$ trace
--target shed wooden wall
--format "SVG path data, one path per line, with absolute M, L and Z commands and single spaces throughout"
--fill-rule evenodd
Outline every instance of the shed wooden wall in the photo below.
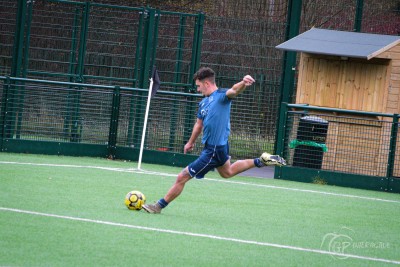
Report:
M 342 60 L 338 57 L 334 57 L 302 53 L 300 61 L 298 83 L 296 98 L 296 103 L 308 104 L 319 106 L 346 109 L 375 112 L 386 112 L 390 71 L 390 60 L 385 59 L 373 60 L 372 61 L 352 59 Z
M 390 49 L 377 56 L 377 58 L 387 59 L 391 59 L 391 69 L 389 78 L 388 91 L 387 105 L 386 112 L 389 113 L 395 113 L 400 114 L 400 44 Z
M 326 144 L 329 152 L 324 154 L 323 164 L 322 168 L 337 171 L 347 172 L 356 174 L 380 176 L 385 176 L 386 172 L 388 153 L 388 145 L 383 145 L 382 141 L 385 141 L 386 137 L 384 138 L 380 135 L 382 127 L 382 123 L 378 121 L 354 119 L 348 118 L 340 118 L 338 121 L 334 120 L 329 122 L 328 134 Z
M 397 45 L 386 51 L 376 57 L 386 59 L 391 59 L 391 69 L 389 79 L 388 90 L 388 94 L 386 106 L 386 112 L 389 113 L 400 114 L 400 45 Z M 400 131 L 397 137 L 397 141 L 395 159 L 393 176 L 400 177 Z

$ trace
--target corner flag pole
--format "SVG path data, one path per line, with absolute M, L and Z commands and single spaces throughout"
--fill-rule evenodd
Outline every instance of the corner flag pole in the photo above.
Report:
M 152 77 L 150 80 L 150 84 L 145 114 L 144 123 L 140 148 L 138 163 L 138 169 L 141 170 L 142 156 L 143 156 L 144 144 L 146 135 L 147 125 L 149 112 L 151 99 L 155 94 L 158 90 L 160 86 L 160 82 L 157 70 L 156 71 L 155 65 L 153 69 Z M 154 89 L 153 85 L 155 85 Z
M 153 78 L 151 78 L 150 81 L 149 93 L 148 94 L 146 110 L 145 114 L 144 123 L 143 129 L 141 142 L 140 149 L 138 164 L 138 169 L 141 170 L 142 155 L 143 155 L 144 144 L 146 133 L 148 117 L 150 105 L 152 88 L 153 88 Z

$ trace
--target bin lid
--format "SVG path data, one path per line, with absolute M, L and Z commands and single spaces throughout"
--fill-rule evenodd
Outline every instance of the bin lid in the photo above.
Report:
M 316 122 L 322 124 L 328 124 L 328 121 L 323 119 L 319 117 L 310 115 L 311 116 L 305 116 L 300 119 L 300 120 L 312 122 Z

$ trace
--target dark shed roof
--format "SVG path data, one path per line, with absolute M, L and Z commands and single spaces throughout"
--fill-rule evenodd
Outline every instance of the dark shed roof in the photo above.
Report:
M 370 59 L 378 55 L 396 45 L 400 43 L 400 36 L 383 35 L 341 31 L 313 28 L 277 46 L 275 48 L 286 50 L 328 55 L 342 56 L 358 58 Z

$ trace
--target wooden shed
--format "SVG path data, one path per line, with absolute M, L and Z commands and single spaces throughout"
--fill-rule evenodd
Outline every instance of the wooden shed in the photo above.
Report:
M 301 52 L 298 70 L 298 76 L 296 96 L 296 103 L 317 106 L 380 113 L 400 113 L 400 36 L 393 36 L 329 30 L 314 28 L 276 47 L 280 49 Z M 350 143 L 349 136 L 340 136 L 340 132 L 346 132 L 345 127 L 349 131 L 354 132 L 354 138 L 363 138 L 363 133 L 370 131 L 376 133 L 377 129 L 383 134 L 374 134 L 376 140 L 365 140 L 369 145 L 359 147 L 359 151 L 354 151 L 353 156 L 360 157 L 359 162 L 364 161 L 365 150 L 378 151 L 384 162 L 373 162 L 366 168 L 360 168 L 356 171 L 368 175 L 384 175 L 385 169 L 384 165 L 389 145 L 388 141 L 383 137 L 384 133 L 390 132 L 390 123 L 379 123 L 391 119 L 376 117 L 368 120 L 368 125 L 358 126 L 354 123 L 330 123 L 327 140 L 327 146 L 333 151 L 342 151 L 341 146 L 345 146 Z M 333 152 L 324 156 L 324 166 L 338 166 L 333 170 L 353 172 L 339 162 L 332 165 L 332 161 L 341 161 L 340 157 L 333 157 Z M 400 166 L 400 145 L 398 145 L 396 154 L 395 165 Z M 400 177 L 400 171 L 397 167 L 393 176 Z

